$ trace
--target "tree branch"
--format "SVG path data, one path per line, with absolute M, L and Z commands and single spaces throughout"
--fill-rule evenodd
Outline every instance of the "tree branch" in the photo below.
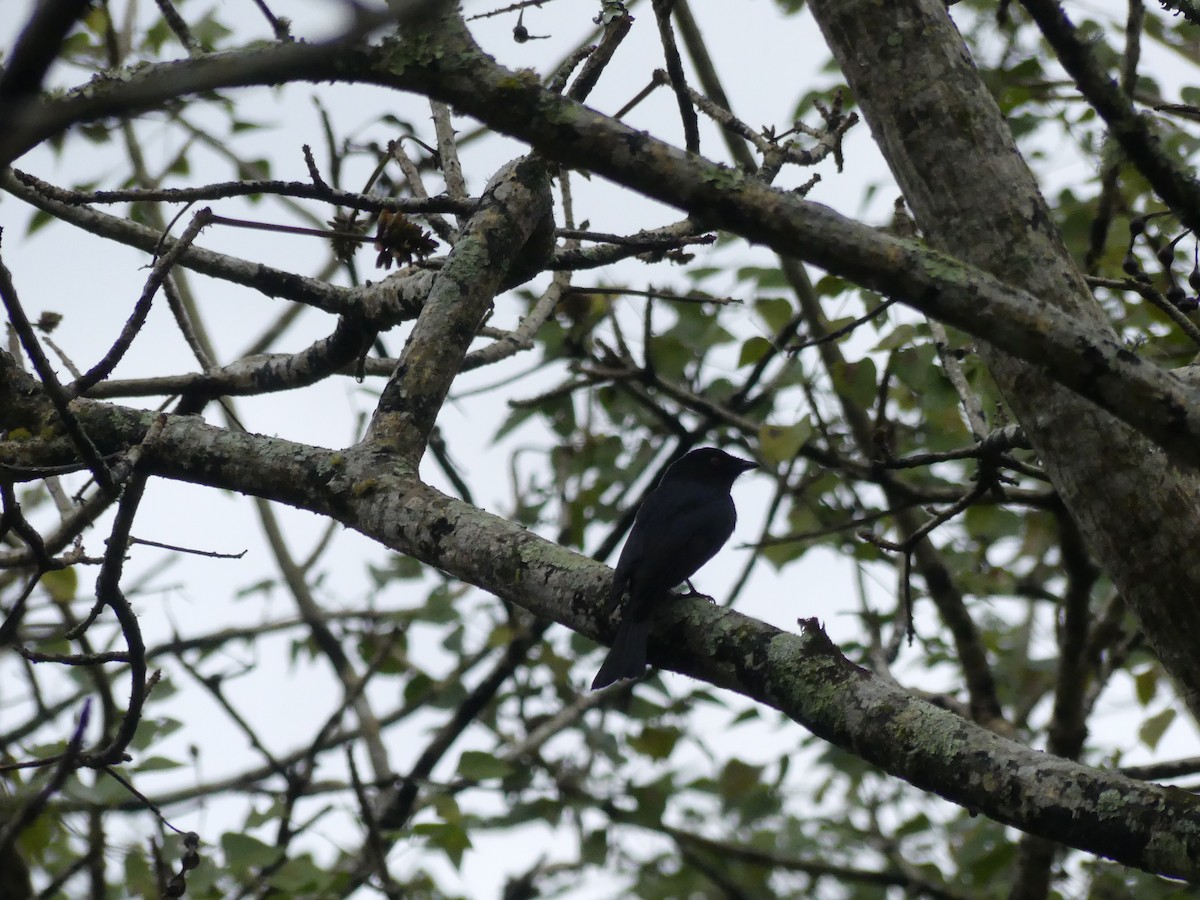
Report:
M 701 602 L 684 602 L 665 608 L 656 622 L 650 656 L 654 663 L 734 691 L 781 711 L 819 736 L 908 782 L 1003 823 L 1145 870 L 1183 879 L 1200 879 L 1200 810 L 1187 796 L 1049 755 L 1006 739 L 928 703 L 848 662 L 814 621 L 805 621 L 802 635 L 788 634 L 757 620 Z M 275 499 L 336 518 L 377 541 L 592 638 L 601 636 L 604 600 L 612 570 L 506 520 L 446 496 L 414 479 L 381 473 L 370 454 L 335 453 L 274 438 L 226 432 L 185 417 L 167 417 L 148 468 L 155 474 Z M 80 418 L 104 448 L 111 441 L 132 443 L 144 437 L 155 415 L 78 400 Z
M 1037 24 L 1046 40 L 1054 50 L 1059 62 L 1072 77 L 1081 92 L 1109 126 L 1111 134 L 1155 191 L 1189 229 L 1200 234 L 1200 184 L 1190 168 L 1186 170 L 1165 152 L 1162 139 L 1152 130 L 1149 119 L 1137 113 L 1131 101 L 1114 79 L 1101 68 L 1090 45 L 1081 40 L 1057 0 L 1020 0 Z
M 437 276 L 388 385 L 384 388 L 364 442 L 376 451 L 397 454 L 414 470 L 425 450 L 436 419 L 470 345 L 495 296 L 523 265 L 539 272 L 550 249 L 552 223 L 549 184 L 544 164 L 534 157 L 526 157 L 503 168 L 488 186 L 477 210 L 466 225 Z M 543 256 L 531 265 L 521 259 L 529 251 Z

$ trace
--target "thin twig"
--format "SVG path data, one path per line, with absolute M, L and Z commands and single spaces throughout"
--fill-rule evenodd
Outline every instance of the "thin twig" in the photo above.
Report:
M 70 396 L 59 381 L 44 353 L 20 302 L 10 272 L 5 264 L 0 260 L 0 296 L 7 310 L 11 324 L 42 381 L 44 391 L 54 406 L 65 430 L 86 462 L 96 481 L 106 494 L 115 495 L 117 488 L 108 465 L 69 407 Z
M 149 314 L 153 298 L 179 259 L 190 247 L 205 226 L 216 219 L 209 208 L 203 208 L 195 213 L 191 222 L 180 237 L 154 265 L 134 309 L 117 339 L 102 359 L 66 389 L 72 398 L 80 396 L 111 373 L 141 330 Z

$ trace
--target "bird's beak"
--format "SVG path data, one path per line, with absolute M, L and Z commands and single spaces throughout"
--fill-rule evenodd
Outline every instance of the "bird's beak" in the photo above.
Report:
M 758 464 L 752 461 L 735 458 L 739 466 L 740 472 L 743 472 L 759 468 Z

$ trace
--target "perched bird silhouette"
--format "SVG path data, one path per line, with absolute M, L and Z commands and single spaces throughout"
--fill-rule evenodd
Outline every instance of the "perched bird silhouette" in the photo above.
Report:
M 608 611 L 611 616 L 627 589 L 629 594 L 611 649 L 592 683 L 593 691 L 621 679 L 639 677 L 645 669 L 650 617 L 654 604 L 664 598 L 672 588 L 686 581 L 724 545 L 735 528 L 736 510 L 729 490 L 739 475 L 758 466 L 712 447 L 693 450 L 669 466 L 657 487 L 644 499 L 619 559 L 608 598 Z

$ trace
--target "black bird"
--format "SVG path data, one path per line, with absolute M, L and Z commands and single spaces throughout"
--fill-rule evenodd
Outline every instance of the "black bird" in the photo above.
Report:
M 686 581 L 724 545 L 735 528 L 736 512 L 730 491 L 738 475 L 758 465 L 713 448 L 701 448 L 690 452 L 669 466 L 657 487 L 649 493 L 639 509 L 617 565 L 607 603 L 610 615 L 627 589 L 629 597 L 608 656 L 591 684 L 593 691 L 621 679 L 639 677 L 645 669 L 651 610 L 673 588 Z

